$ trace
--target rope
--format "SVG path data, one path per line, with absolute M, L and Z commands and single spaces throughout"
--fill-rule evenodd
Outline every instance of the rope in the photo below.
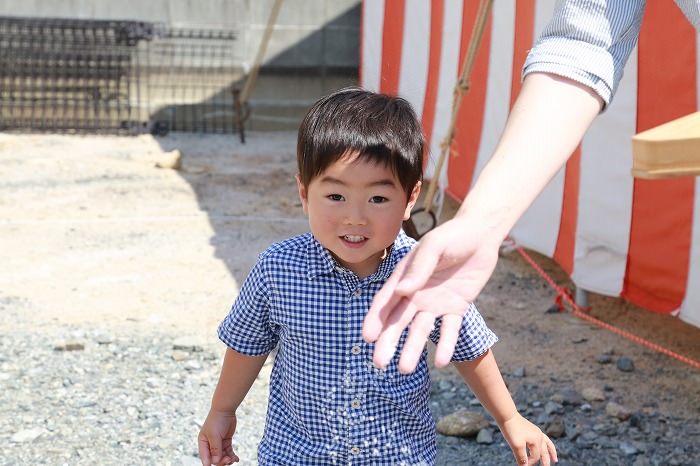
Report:
M 431 211 L 433 200 L 437 186 L 437 182 L 441 172 L 447 152 L 450 150 L 456 133 L 455 128 L 457 118 L 463 94 L 469 90 L 470 86 L 469 78 L 483 35 L 484 30 L 493 4 L 493 0 L 481 0 L 470 39 L 468 48 L 465 55 L 462 71 L 453 91 L 453 99 L 451 119 L 448 131 L 446 136 L 440 145 L 441 152 L 436 164 L 433 177 L 431 180 L 423 205 L 425 211 Z
M 574 301 L 569 290 L 558 286 L 554 281 L 527 253 L 522 246 L 518 245 L 512 238 L 509 237 L 505 240 L 510 243 L 521 255 L 542 277 L 556 292 L 555 301 L 561 311 L 568 310 L 564 303 L 569 305 L 568 309 L 571 313 L 580 318 L 621 336 L 629 340 L 676 359 L 689 365 L 700 370 L 700 362 L 686 356 L 679 354 L 650 341 L 607 323 L 596 318 L 587 313 L 591 310 L 583 308 Z

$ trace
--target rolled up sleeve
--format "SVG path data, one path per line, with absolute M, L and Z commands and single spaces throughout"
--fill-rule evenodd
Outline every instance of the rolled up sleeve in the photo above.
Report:
M 528 55 L 523 68 L 523 78 L 533 72 L 549 73 L 571 79 L 590 88 L 602 98 L 606 106 L 612 101 L 623 74 L 625 65 L 638 40 L 645 4 L 644 0 L 557 0 L 551 21 L 546 26 Z

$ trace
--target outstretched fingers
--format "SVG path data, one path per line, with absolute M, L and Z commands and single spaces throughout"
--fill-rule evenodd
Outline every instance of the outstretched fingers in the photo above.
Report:
M 389 314 L 375 343 L 373 360 L 376 367 L 381 368 L 387 367 L 395 353 L 397 345 L 404 330 L 411 322 L 416 313 L 416 309 L 408 299 L 402 298 L 394 308 L 393 312 Z M 404 354 L 410 345 L 404 345 Z M 422 353 L 422 344 L 420 350 Z
M 458 339 L 463 318 L 463 314 L 445 314 L 442 318 L 440 336 L 436 349 L 435 356 L 435 363 L 436 367 L 441 368 L 447 366 L 451 361 Z
M 400 318 L 401 322 L 405 322 L 404 329 L 417 310 L 408 308 L 401 303 L 404 298 L 410 298 L 417 291 L 423 288 L 435 271 L 441 255 L 433 251 L 429 243 L 422 241 L 405 257 L 401 260 L 387 281 L 375 296 L 363 324 L 363 338 L 369 342 L 377 341 L 388 325 L 393 324 L 397 321 L 395 313 L 414 312 L 407 318 Z
M 403 271 L 408 263 L 407 260 L 409 255 L 397 264 L 397 266 L 394 271 L 382 287 L 376 294 L 363 322 L 362 335 L 366 342 L 376 342 L 388 324 L 391 317 L 398 312 L 401 313 L 397 308 L 401 303 L 403 296 L 396 293 L 396 286 L 401 278 Z
M 406 374 L 411 373 L 416 367 L 425 347 L 428 338 L 434 327 L 435 315 L 428 312 L 416 312 L 410 325 L 408 335 L 401 352 L 398 367 L 401 373 Z

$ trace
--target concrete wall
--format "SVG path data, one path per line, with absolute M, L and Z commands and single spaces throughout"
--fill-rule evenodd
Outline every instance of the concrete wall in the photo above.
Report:
M 122 19 L 158 22 L 181 27 L 231 28 L 239 31 L 239 39 L 236 44 L 236 56 L 240 56 L 242 69 L 248 69 L 253 64 L 274 0 L 5 0 L 0 3 L 0 16 L 51 17 L 95 19 Z M 357 69 L 359 60 L 360 0 L 283 0 L 277 21 L 267 49 L 266 63 L 277 68 L 292 68 Z
M 283 0 L 267 49 L 262 69 L 249 95 L 250 117 L 245 124 L 248 129 L 261 130 L 295 130 L 309 105 L 321 96 L 341 87 L 358 83 L 361 0 Z M 254 64 L 260 42 L 275 0 L 5 0 L 0 2 L 0 16 L 128 20 L 154 22 L 180 28 L 229 29 L 236 31 L 237 39 L 232 43 L 234 60 L 239 62 L 230 77 L 236 87 L 242 89 L 248 72 Z M 230 95 L 231 86 L 227 83 L 217 92 L 211 92 L 214 96 Z

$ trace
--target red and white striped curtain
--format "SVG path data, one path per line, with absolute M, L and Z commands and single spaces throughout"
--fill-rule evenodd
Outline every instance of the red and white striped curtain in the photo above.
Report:
M 520 244 L 552 257 L 569 273 L 578 287 L 605 295 L 621 297 L 655 313 L 677 314 L 684 320 L 700 327 L 700 180 L 692 177 L 658 180 L 635 179 L 630 175 L 632 163 L 631 138 L 634 134 L 698 110 L 700 93 L 699 36 L 672 0 L 656 0 L 648 3 L 637 49 L 632 54 L 613 104 L 597 119 L 566 166 L 556 176 L 513 229 L 512 236 Z M 471 88 L 462 100 L 452 152 L 439 174 L 433 173 L 450 121 L 454 86 L 460 71 L 480 2 L 474 0 L 364 0 L 362 21 L 361 86 L 403 96 L 413 104 L 421 118 L 430 147 L 430 160 L 426 168 L 426 178 L 439 177 L 441 189 L 459 201 L 463 199 L 494 149 L 511 106 L 519 90 L 521 69 L 528 50 L 552 14 L 554 0 L 496 0 L 471 75 Z

